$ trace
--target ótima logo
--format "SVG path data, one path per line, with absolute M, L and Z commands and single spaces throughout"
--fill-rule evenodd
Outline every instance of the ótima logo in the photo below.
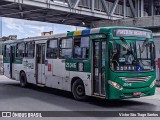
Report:
M 142 71 L 142 67 L 141 66 L 137 66 L 136 70 L 137 68 L 137 71 Z

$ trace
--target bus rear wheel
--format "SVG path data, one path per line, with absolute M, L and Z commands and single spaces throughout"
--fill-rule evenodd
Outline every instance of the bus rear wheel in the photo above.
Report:
M 27 87 L 27 80 L 26 75 L 23 71 L 20 75 L 20 86 L 23 87 Z
M 72 93 L 75 99 L 80 101 L 85 100 L 86 100 L 87 96 L 85 94 L 85 88 L 83 83 L 82 80 L 78 79 L 73 83 L 72 88 Z

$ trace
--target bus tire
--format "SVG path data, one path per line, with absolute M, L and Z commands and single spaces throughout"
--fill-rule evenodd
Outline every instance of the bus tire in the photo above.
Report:
M 23 72 L 21 72 L 20 77 L 20 86 L 23 87 L 27 87 L 27 81 L 26 74 Z
M 78 79 L 73 83 L 72 88 L 72 93 L 75 99 L 81 101 L 86 100 L 87 96 L 85 94 L 85 88 L 83 83 L 82 80 Z

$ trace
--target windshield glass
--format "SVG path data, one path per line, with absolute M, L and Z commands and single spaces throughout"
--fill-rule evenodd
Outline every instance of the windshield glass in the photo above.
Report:
M 133 40 L 128 40 L 122 39 L 120 40 L 116 40 L 110 41 L 109 46 L 111 47 L 110 50 L 110 66 L 112 70 L 117 71 L 153 71 L 155 66 L 154 59 L 155 59 L 154 52 L 154 44 L 148 40 L 143 41 Z

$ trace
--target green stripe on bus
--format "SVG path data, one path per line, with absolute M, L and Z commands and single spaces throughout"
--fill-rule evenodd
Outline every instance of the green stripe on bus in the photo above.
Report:
M 3 57 L 3 63 L 10 63 L 10 57 Z
M 14 64 L 22 64 L 23 60 L 23 58 L 15 58 Z
M 12 63 L 15 64 L 22 64 L 23 60 L 23 58 L 15 58 L 14 62 Z M 3 59 L 3 63 L 10 63 L 10 58 L 8 57 L 4 57 Z
M 73 36 L 74 34 L 74 32 L 69 32 L 68 31 L 67 36 Z
M 99 30 L 100 33 L 105 33 L 105 35 L 108 31 L 108 29 L 104 28 L 100 28 L 100 32 Z

